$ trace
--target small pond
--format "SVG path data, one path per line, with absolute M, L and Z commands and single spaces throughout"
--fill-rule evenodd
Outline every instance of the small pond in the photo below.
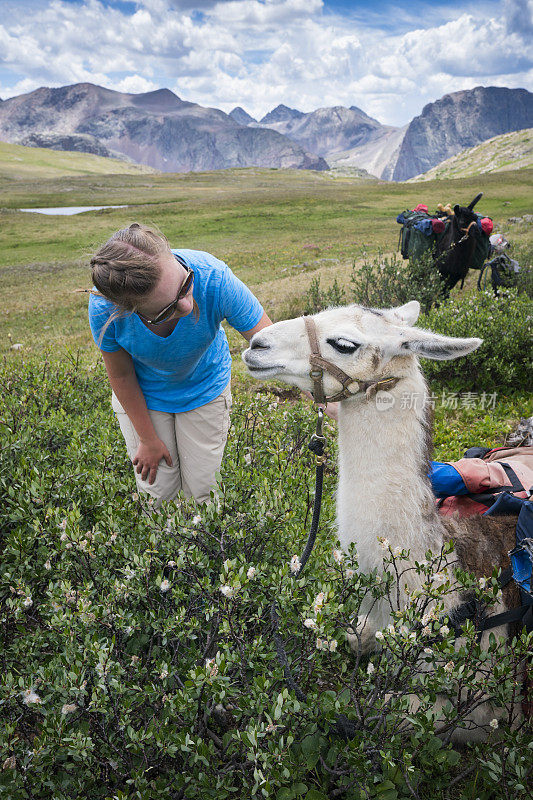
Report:
M 22 212 L 37 213 L 49 215 L 71 215 L 83 213 L 89 211 L 105 209 L 123 208 L 128 206 L 126 205 L 112 205 L 110 206 L 98 206 L 76 207 L 66 207 L 32 208 L 24 208 L 18 209 Z

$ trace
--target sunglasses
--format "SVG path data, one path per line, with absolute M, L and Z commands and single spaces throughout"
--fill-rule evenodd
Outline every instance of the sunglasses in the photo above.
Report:
M 194 280 L 194 270 L 184 263 L 181 260 L 180 263 L 187 268 L 187 275 L 174 301 L 173 301 L 159 312 L 152 320 L 146 317 L 139 312 L 136 312 L 141 319 L 150 324 L 156 325 L 165 322 L 173 315 L 180 300 L 187 295 L 193 284 Z

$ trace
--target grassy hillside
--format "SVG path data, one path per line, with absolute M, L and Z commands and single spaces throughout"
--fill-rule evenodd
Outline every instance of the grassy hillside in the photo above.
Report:
M 87 153 L 60 151 L 42 148 L 27 147 L 4 142 L 0 142 L 0 180 L 49 179 L 75 175 L 132 174 L 137 175 L 157 172 L 150 167 L 130 163 L 115 159 L 106 158 Z
M 16 181 L 0 177 L 0 289 L 3 302 L 0 311 L 0 352 L 9 351 L 10 337 L 32 352 L 60 344 L 85 348 L 93 347 L 86 319 L 87 296 L 73 293 L 75 289 L 90 286 L 88 255 L 116 230 L 136 220 L 158 226 L 174 245 L 210 251 L 227 262 L 252 287 L 274 318 L 284 315 L 291 298 L 304 293 L 319 270 L 325 285 L 336 276 L 347 282 L 353 260 L 360 258 L 362 249 L 394 251 L 397 246 L 399 228 L 395 220 L 399 211 L 425 201 L 431 209 L 439 202 L 467 202 L 479 191 L 486 192 L 479 209 L 493 217 L 497 228 L 508 234 L 515 245 L 530 239 L 531 226 L 510 226 L 506 219 L 530 212 L 531 171 L 487 175 L 475 180 L 437 181 L 420 185 L 369 182 L 305 171 L 244 169 L 202 173 L 176 174 L 69 176 L 35 180 L 20 175 Z M 129 203 L 129 208 L 107 209 L 66 218 L 18 212 L 17 207 L 116 204 Z M 76 158 L 76 154 L 49 154 Z
M 490 139 L 472 148 L 467 149 L 456 155 L 442 162 L 427 172 L 413 178 L 408 182 L 417 182 L 437 179 L 438 180 L 476 176 L 487 173 L 501 172 L 533 167 L 533 128 L 530 128 L 501 135 Z

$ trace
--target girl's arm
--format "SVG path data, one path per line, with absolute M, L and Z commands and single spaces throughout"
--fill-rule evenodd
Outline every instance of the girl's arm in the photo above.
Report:
M 110 384 L 116 396 L 134 427 L 140 439 L 140 444 L 132 463 L 137 467 L 137 472 L 145 481 L 149 475 L 149 484 L 154 483 L 159 463 L 163 457 L 169 466 L 172 466 L 172 459 L 165 444 L 157 435 L 148 412 L 147 406 L 136 376 L 131 356 L 124 349 L 113 352 L 102 352 L 103 357 Z
M 251 329 L 246 331 L 240 331 L 241 335 L 249 342 L 253 335 L 260 330 L 273 324 L 267 314 L 264 311 L 262 316 L 258 323 Z

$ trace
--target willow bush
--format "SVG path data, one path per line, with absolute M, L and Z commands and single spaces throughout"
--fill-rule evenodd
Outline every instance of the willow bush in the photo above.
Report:
M 472 627 L 466 628 L 464 644 L 457 650 L 439 614 L 422 621 L 431 599 L 438 603 L 451 588 L 449 579 L 436 580 L 444 555 L 431 553 L 417 569 L 426 574 L 427 593 L 416 597 L 381 635 L 381 650 L 361 659 L 348 647 L 347 636 L 364 596 L 390 596 L 392 607 L 407 555 L 382 546 L 389 567 L 385 577 L 358 573 L 356 554 L 341 554 L 331 533 L 334 468 L 327 470 L 321 535 L 302 577 L 294 578 L 312 508 L 312 460 L 305 447 L 314 422 L 301 405 L 238 396 L 218 496 L 201 508 L 190 502 L 166 503 L 159 513 L 133 491 L 133 475 L 109 406 L 109 391 L 104 371 L 74 357 L 58 362 L 5 362 L 0 374 L 4 400 L 0 470 L 2 564 L 0 578 L 2 633 L 1 662 L 0 795 L 11 800 L 69 800 L 74 797 L 108 800 L 163 800 L 255 797 L 316 800 L 331 798 L 525 798 L 531 773 L 532 745 L 527 722 L 513 715 L 523 659 L 532 639 L 522 633 L 505 652 L 492 636 L 488 652 L 481 653 Z M 486 691 L 508 712 L 487 727 L 485 742 L 458 749 L 452 739 Z M 274 646 L 272 606 L 274 599 L 289 665 L 299 693 L 289 689 Z M 491 605 L 498 591 L 494 580 L 482 588 L 465 574 L 453 579 Z M 447 697 L 440 720 L 435 719 L 434 704 L 437 692 Z M 419 709 L 410 712 L 411 694 L 420 697 Z

